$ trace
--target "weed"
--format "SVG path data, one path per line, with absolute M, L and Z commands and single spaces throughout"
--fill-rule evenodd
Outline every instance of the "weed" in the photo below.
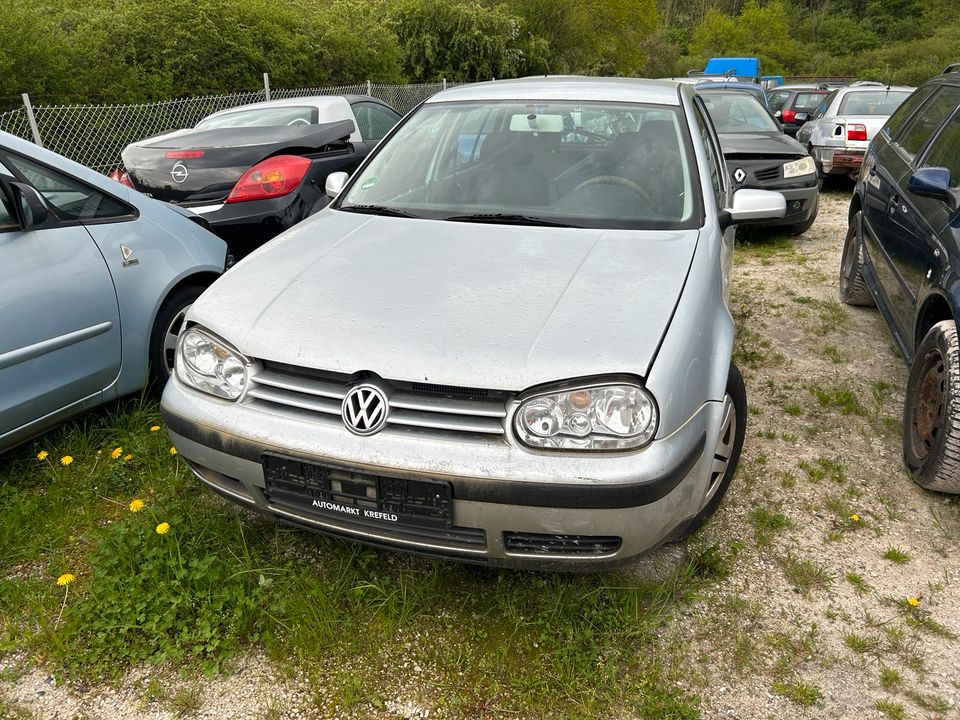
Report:
M 849 388 L 840 386 L 825 389 L 815 385 L 810 385 L 809 390 L 821 407 L 838 409 L 844 414 L 850 414 L 864 416 L 867 412 L 860 402 L 856 394 Z
M 891 692 L 894 691 L 900 687 L 902 680 L 900 673 L 895 669 L 887 667 L 881 667 L 880 674 L 880 680 L 882 687 L 886 690 Z
M 824 589 L 832 583 L 833 576 L 826 566 L 811 559 L 798 559 L 790 554 L 780 559 L 786 579 L 795 587 L 804 592 L 819 589 Z
M 870 587 L 861 575 L 851 571 L 846 573 L 845 578 L 855 589 L 859 595 L 863 595 L 870 591 Z
M 825 357 L 835 364 L 840 364 L 846 361 L 846 358 L 835 346 L 828 345 L 823 348 L 823 351 Z
M 904 720 L 905 716 L 905 708 L 900 704 L 888 699 L 875 700 L 874 707 L 891 720 Z
M 854 632 L 848 632 L 843 637 L 844 643 L 849 649 L 858 654 L 864 654 L 870 652 L 875 652 L 880 646 L 881 641 L 878 638 L 861 636 Z
M 884 552 L 883 557 L 888 560 L 896 564 L 906 564 L 910 559 L 909 555 L 904 551 L 896 547 L 891 546 Z
M 795 417 L 803 414 L 803 409 L 802 405 L 795 403 L 790 403 L 785 406 L 784 409 L 787 414 Z
M 880 379 L 874 379 L 869 382 L 872 394 L 875 402 L 878 407 L 882 405 L 885 399 L 890 394 L 891 386 L 887 381 Z
M 913 690 L 908 690 L 904 692 L 915 704 L 926 711 L 943 714 L 950 710 L 951 704 L 944 699 L 929 693 L 923 693 Z
M 769 544 L 776 533 L 790 526 L 791 522 L 784 514 L 774 511 L 762 506 L 757 506 L 751 510 L 748 516 L 750 521 L 754 527 L 756 541 L 759 546 L 764 546 Z
M 809 707 L 817 704 L 823 695 L 821 691 L 818 687 L 799 681 L 794 682 L 774 682 L 772 685 L 773 692 L 786 698 L 801 706 Z

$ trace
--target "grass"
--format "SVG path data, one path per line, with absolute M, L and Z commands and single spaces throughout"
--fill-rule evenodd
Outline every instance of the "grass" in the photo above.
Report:
M 809 558 L 800 559 L 789 553 L 780 560 L 785 577 L 794 587 L 803 592 L 828 588 L 833 581 L 833 574 L 825 565 Z
M 335 712 L 370 713 L 383 694 L 402 691 L 411 679 L 403 664 L 414 659 L 430 671 L 428 690 L 455 715 L 468 716 L 477 708 L 494 707 L 504 714 L 545 717 L 606 715 L 626 709 L 638 717 L 696 718 L 698 702 L 676 683 L 684 674 L 682 648 L 665 648 L 656 631 L 705 584 L 726 573 L 727 553 L 711 546 L 697 550 L 663 582 L 651 583 L 623 574 L 575 575 L 510 572 L 433 561 L 337 541 L 269 522 L 233 507 L 202 488 L 170 449 L 164 433 L 149 430 L 159 422 L 155 404 L 132 402 L 82 418 L 5 457 L 0 470 L 0 650 L 21 650 L 44 659 L 52 671 L 78 682 L 118 681 L 129 667 L 145 662 L 193 674 L 221 672 L 240 651 L 259 645 L 280 668 L 306 673 L 317 687 L 338 687 Z M 190 715 L 200 699 L 192 687 L 171 694 L 149 686 L 145 694 L 175 714 Z M 68 571 L 77 577 L 68 587 L 58 587 L 57 578 Z M 134 513 L 127 507 L 134 497 L 144 501 L 144 510 Z M 171 529 L 161 536 L 155 528 L 165 521 Z M 57 461 L 69 453 L 75 460 L 67 466 Z M 555 703 L 558 697 L 568 698 L 561 710 Z
M 791 525 L 790 520 L 785 515 L 762 506 L 757 506 L 750 511 L 748 517 L 754 528 L 756 542 L 760 546 L 769 545 L 775 534 Z
M 822 697 L 822 692 L 818 687 L 799 681 L 793 682 L 774 682 L 771 688 L 773 692 L 786 698 L 797 704 L 805 707 L 809 707 L 817 705 Z
M 887 667 L 882 667 L 880 673 L 880 682 L 882 687 L 889 692 L 893 692 L 899 688 L 902 682 L 901 674 L 895 669 Z
M 863 595 L 870 591 L 870 587 L 864 578 L 856 572 L 851 571 L 846 573 L 845 578 L 854 588 L 858 594 Z
M 874 702 L 874 707 L 891 720 L 902 720 L 906 717 L 905 713 L 905 709 L 903 705 L 888 699 L 881 699 Z
M 885 559 L 896 564 L 905 564 L 909 562 L 910 558 L 906 552 L 896 547 L 890 546 L 883 554 L 884 559 Z

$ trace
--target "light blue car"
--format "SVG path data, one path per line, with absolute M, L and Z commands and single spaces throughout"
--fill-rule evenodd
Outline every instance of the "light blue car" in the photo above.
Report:
M 182 211 L 139 194 L 87 168 L 12 135 L 0 132 L 0 453 L 37 435 L 73 415 L 143 388 L 148 381 L 164 382 L 172 367 L 176 338 L 185 312 L 202 291 L 224 271 L 227 253 L 225 244 Z

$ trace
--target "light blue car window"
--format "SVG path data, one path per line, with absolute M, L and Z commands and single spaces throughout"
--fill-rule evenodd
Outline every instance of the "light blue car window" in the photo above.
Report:
M 60 217 L 67 220 L 93 220 L 119 218 L 131 215 L 130 208 L 124 204 L 75 179 L 21 157 L 10 155 L 8 159 L 9 164 L 23 176 L 45 199 L 55 210 Z

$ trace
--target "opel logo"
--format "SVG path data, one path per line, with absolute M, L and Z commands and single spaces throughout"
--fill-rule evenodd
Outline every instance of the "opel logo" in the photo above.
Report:
M 374 434 L 381 430 L 386 421 L 388 412 L 388 403 L 384 392 L 374 385 L 362 384 L 351 389 L 344 398 L 342 405 L 342 419 L 348 430 L 357 435 L 366 436 Z
M 741 183 L 745 180 L 746 176 L 745 171 L 741 168 L 737 168 L 734 173 L 734 178 L 737 183 Z
M 173 167 L 170 174 L 175 183 L 181 184 L 190 176 L 185 165 L 181 162 L 177 162 Z

